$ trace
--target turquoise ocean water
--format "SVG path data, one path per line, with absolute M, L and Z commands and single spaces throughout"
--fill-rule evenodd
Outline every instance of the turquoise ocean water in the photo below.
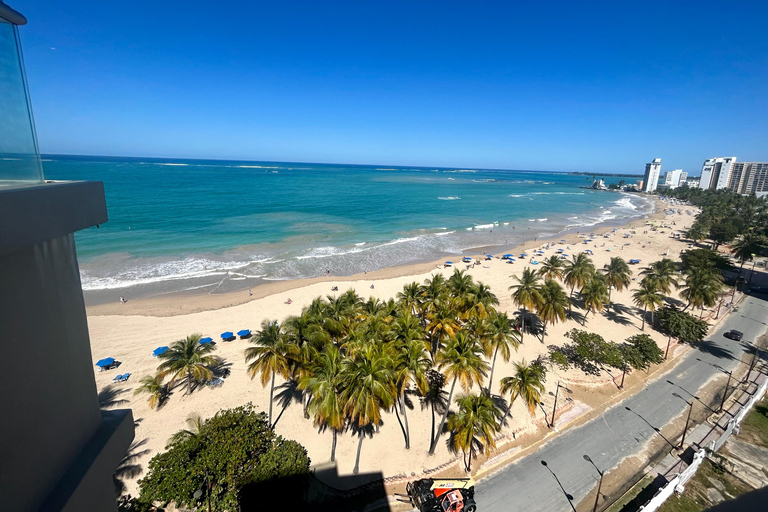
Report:
M 508 246 L 536 237 L 553 236 L 561 232 L 641 217 L 653 211 L 652 201 L 640 195 L 594 191 L 578 188 L 591 183 L 591 177 L 561 173 L 467 169 L 424 168 L 314 164 L 100 157 L 46 156 L 43 165 L 46 179 L 104 181 L 110 222 L 76 234 L 84 291 L 111 290 L 118 294 L 141 286 L 144 294 L 195 289 L 212 292 L 250 287 L 259 282 L 319 276 L 330 270 L 333 275 L 346 275 L 407 263 L 441 258 L 479 247 Z M 606 178 L 607 184 L 620 178 Z

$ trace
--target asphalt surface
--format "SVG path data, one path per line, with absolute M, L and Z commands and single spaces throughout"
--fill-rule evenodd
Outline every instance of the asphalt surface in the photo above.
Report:
M 570 511 L 589 494 L 592 500 L 599 475 L 594 466 L 583 458 L 586 453 L 601 470 L 608 472 L 625 458 L 639 452 L 650 438 L 662 435 L 653 429 L 660 429 L 676 417 L 687 412 L 688 402 L 671 394 L 677 393 L 688 400 L 713 376 L 724 373 L 714 365 L 731 370 L 742 364 L 740 360 L 752 342 L 765 332 L 768 325 L 768 302 L 748 295 L 741 303 L 699 347 L 688 352 L 672 370 L 646 386 L 643 390 L 621 402 L 590 422 L 562 433 L 534 453 L 478 483 L 476 487 L 476 499 L 479 512 L 545 511 L 549 512 Z M 745 334 L 741 342 L 725 338 L 722 334 L 734 328 Z M 694 407 L 705 407 L 700 402 L 694 402 Z M 668 440 L 674 444 L 678 438 Z M 610 472 L 605 478 L 610 479 Z

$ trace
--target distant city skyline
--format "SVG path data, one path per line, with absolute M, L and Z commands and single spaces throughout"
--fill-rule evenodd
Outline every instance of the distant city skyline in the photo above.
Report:
M 530 5 L 477 6 L 458 2 L 365 4 L 339 1 L 330 4 L 250 2 L 211 9 L 209 3 L 168 1 L 109 5 L 95 1 L 7 0 L 31 22 L 20 29 L 41 153 L 62 154 L 268 161 L 642 174 L 646 163 L 660 156 L 666 170 L 681 169 L 694 178 L 707 158 L 736 154 L 741 162 L 768 162 L 768 119 L 753 114 L 768 110 L 768 40 L 761 36 L 761 23 L 768 15 L 765 2 L 673 4 L 650 1 L 640 5 L 605 3 L 588 6 L 556 1 L 545 9 Z M 750 123 L 712 123 L 712 119 L 750 119 Z M 702 30 L 713 22 L 739 30 Z

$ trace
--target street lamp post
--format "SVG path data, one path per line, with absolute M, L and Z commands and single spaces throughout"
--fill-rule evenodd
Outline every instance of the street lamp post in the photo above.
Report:
M 558 381 L 556 389 L 556 392 L 554 396 L 555 399 L 554 402 L 552 414 L 552 419 L 550 424 L 552 429 L 556 428 L 555 427 L 555 419 L 556 409 L 559 391 L 560 387 L 562 387 L 567 390 L 570 391 L 566 386 L 560 384 L 560 381 Z
M 667 359 L 670 346 L 671 342 L 671 334 L 668 338 L 668 341 L 665 352 L 664 357 L 665 361 Z
M 726 398 L 728 389 L 729 387 L 732 376 L 732 372 L 721 367 L 720 368 L 721 370 L 727 373 L 728 373 L 728 379 L 724 390 L 723 395 L 720 406 L 718 412 L 722 412 Z
M 755 351 L 752 360 L 751 360 L 749 368 L 746 374 L 742 383 L 746 383 L 748 380 L 750 375 L 754 368 L 758 354 L 760 349 L 756 346 L 754 347 Z
M 596 512 L 599 500 L 600 494 L 604 473 L 604 472 L 599 469 L 589 456 L 585 454 L 583 457 L 584 459 L 592 464 L 598 472 L 600 476 L 595 502 L 593 508 L 593 512 Z
M 677 393 L 672 393 L 672 395 L 683 400 L 690 405 L 686 421 L 685 426 L 682 433 L 682 438 L 679 447 L 681 449 L 683 448 L 684 442 L 690 419 L 694 401 L 687 402 L 689 401 Z

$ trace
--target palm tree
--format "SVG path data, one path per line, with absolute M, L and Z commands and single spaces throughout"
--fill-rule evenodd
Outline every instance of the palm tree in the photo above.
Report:
M 291 344 L 286 339 L 277 321 L 264 320 L 261 325 L 261 330 L 253 337 L 249 341 L 257 346 L 245 349 L 245 362 L 253 361 L 247 367 L 248 375 L 253 379 L 257 374 L 261 373 L 261 383 L 264 388 L 271 379 L 268 422 L 272 426 L 272 416 L 274 385 L 276 374 L 288 380 L 291 373 L 291 362 L 289 358 Z
M 718 299 L 719 294 L 723 292 L 723 280 L 720 274 L 708 268 L 695 268 L 690 270 L 685 282 L 685 286 L 680 294 L 682 298 L 686 299 L 688 303 L 686 307 L 691 306 L 701 308 L 701 316 L 703 316 L 705 306 L 710 307 L 714 306 Z
M 499 414 L 496 405 L 490 397 L 482 393 L 478 395 L 465 394 L 458 397 L 456 401 L 458 412 L 452 415 L 448 421 L 448 428 L 451 433 L 450 444 L 453 450 L 457 451 L 461 450 L 464 456 L 464 464 L 467 472 L 471 472 L 471 462 L 477 452 L 481 453 L 496 449 L 494 435 L 500 430 L 498 418 Z
M 187 429 L 183 429 L 175 433 L 169 440 L 166 446 L 166 448 L 174 444 L 185 441 L 185 440 L 198 437 L 205 422 L 199 414 L 193 413 L 186 418 Z
M 541 300 L 540 291 L 540 278 L 530 267 L 526 267 L 520 277 L 512 276 L 518 284 L 510 286 L 509 289 L 514 291 L 511 296 L 514 303 L 523 308 L 521 331 L 521 342 L 522 340 L 522 334 L 525 329 L 525 316 L 526 310 L 532 310 L 537 307 Z
M 437 354 L 436 361 L 440 369 L 445 371 L 446 378 L 453 378 L 446 409 L 430 446 L 429 454 L 433 455 L 440 436 L 444 427 L 457 381 L 461 381 L 462 388 L 467 393 L 475 382 L 479 387 L 488 369 L 488 363 L 482 358 L 482 349 L 475 339 L 467 331 L 458 331 L 454 337 L 450 338 L 448 343 L 442 351 Z
M 135 389 L 134 394 L 146 393 L 150 395 L 148 403 L 151 409 L 154 409 L 162 404 L 167 394 L 167 387 L 163 382 L 163 377 L 159 375 L 152 376 L 148 375 L 142 378 L 139 382 L 139 386 Z
M 506 377 L 501 380 L 500 394 L 503 395 L 510 393 L 509 405 L 504 416 L 505 419 L 514 402 L 518 397 L 522 397 L 531 416 L 535 417 L 535 409 L 537 405 L 541 400 L 541 395 L 544 391 L 544 381 L 545 375 L 543 365 L 537 364 L 527 364 L 524 360 L 520 363 L 515 363 L 515 375 Z
M 493 354 L 487 388 L 488 393 L 491 394 L 493 383 L 493 375 L 497 356 L 500 351 L 504 361 L 508 362 L 511 356 L 511 348 L 518 350 L 522 336 L 514 328 L 511 320 L 506 313 L 495 313 L 490 317 L 487 348 L 489 349 L 486 355 L 489 356 L 491 351 Z
M 688 230 L 686 234 L 688 238 L 696 242 L 700 242 L 704 240 L 707 236 L 709 232 L 709 228 L 703 223 L 697 221 L 692 224 L 690 229 Z
M 408 284 L 404 285 L 403 290 L 397 294 L 397 300 L 401 305 L 415 315 L 419 314 L 421 307 L 423 294 L 420 286 L 416 281 Z
M 734 254 L 741 262 L 741 269 L 746 261 L 751 261 L 754 257 L 755 253 L 759 252 L 768 245 L 768 239 L 763 235 L 753 231 L 749 231 L 740 237 L 731 247 Z
M 638 307 L 643 306 L 643 317 L 641 329 L 644 331 L 646 312 L 649 308 L 652 312 L 662 305 L 663 301 L 663 297 L 658 291 L 658 282 L 651 280 L 643 279 L 640 284 L 640 287 L 634 291 L 632 295 L 633 301 Z
M 405 396 L 407 390 L 412 383 L 421 394 L 427 393 L 428 387 L 426 375 L 432 365 L 422 339 L 416 338 L 402 340 L 397 342 L 397 352 L 393 359 L 394 367 L 394 376 L 398 403 L 395 409 L 396 415 L 398 406 L 402 415 L 404 424 L 403 431 L 405 439 L 405 448 L 410 450 L 410 433 L 408 423 Z
M 329 428 L 333 436 L 331 451 L 331 462 L 335 462 L 335 454 L 338 433 L 342 431 L 346 422 L 344 411 L 344 404 L 341 391 L 341 382 L 343 361 L 340 351 L 336 346 L 329 344 L 318 356 L 312 368 L 312 372 L 305 375 L 300 379 L 299 388 L 309 391 L 308 411 L 313 415 L 314 426 L 321 429 Z
M 556 255 L 553 255 L 548 258 L 540 262 L 540 267 L 537 272 L 541 276 L 545 279 L 562 279 L 565 274 L 565 261 Z
M 463 298 L 471 293 L 475 285 L 473 277 L 469 274 L 456 268 L 451 276 L 447 279 L 447 287 L 450 294 L 455 298 Z
M 614 287 L 618 292 L 630 286 L 632 273 L 626 262 L 620 257 L 612 257 L 609 263 L 605 265 L 603 269 L 604 275 L 608 288 L 608 308 L 610 311 L 611 301 L 611 291 Z
M 474 315 L 478 318 L 483 319 L 485 318 L 494 311 L 494 306 L 499 306 L 499 301 L 496 295 L 491 291 L 491 287 L 482 283 L 477 283 L 472 289 L 471 294 L 471 298 L 473 305 L 473 309 Z
M 678 271 L 676 263 L 672 260 L 668 258 L 663 259 L 652 263 L 640 273 L 645 276 L 643 280 L 649 280 L 656 283 L 658 291 L 668 295 L 671 293 L 672 287 L 678 288 L 679 284 L 676 275 Z
M 571 286 L 571 290 L 569 296 L 572 300 L 575 287 L 583 288 L 595 273 L 595 268 L 593 262 L 586 254 L 582 252 L 577 255 L 572 256 L 572 261 L 567 262 L 565 269 L 564 281 L 567 286 Z M 569 304 L 568 313 L 570 314 L 572 310 L 571 308 L 572 304 Z
M 537 308 L 537 314 L 543 323 L 542 344 L 546 333 L 546 327 L 547 323 L 555 324 L 558 320 L 564 321 L 567 316 L 565 309 L 569 302 L 564 290 L 558 283 L 552 280 L 547 280 L 544 285 L 540 288 L 539 293 L 541 298 Z
M 579 295 L 586 308 L 586 313 L 584 317 L 584 323 L 586 323 L 586 318 L 591 311 L 602 311 L 605 302 L 609 300 L 609 292 L 607 288 L 605 277 L 599 274 L 595 274 L 586 284 L 581 290 Z
M 427 317 L 427 330 L 430 335 L 431 348 L 430 352 L 434 357 L 441 345 L 443 338 L 454 336 L 460 327 L 460 323 L 455 310 L 450 303 L 444 302 L 433 305 L 432 309 Z
M 221 358 L 209 354 L 215 350 L 214 344 L 200 344 L 201 335 L 195 334 L 171 344 L 170 349 L 158 357 L 164 361 L 158 367 L 158 376 L 164 378 L 171 375 L 170 385 L 182 378 L 186 378 L 187 388 L 185 394 L 189 394 L 194 383 L 212 379 L 213 375 L 212 368 L 221 364 Z
M 428 314 L 432 309 L 436 305 L 448 297 L 448 291 L 446 279 L 444 278 L 442 274 L 436 274 L 425 281 L 425 284 L 421 288 L 423 299 L 422 303 L 426 306 L 425 310 L 423 314 Z
M 381 421 L 381 410 L 387 410 L 391 407 L 396 395 L 393 373 L 391 369 L 391 362 L 388 357 L 384 355 L 376 345 L 371 344 L 358 352 L 355 357 L 344 360 L 342 378 L 344 389 L 343 399 L 346 414 L 358 429 L 359 440 L 355 465 L 353 469 L 354 474 L 358 474 L 360 456 L 365 427 L 371 425 L 378 425 Z

